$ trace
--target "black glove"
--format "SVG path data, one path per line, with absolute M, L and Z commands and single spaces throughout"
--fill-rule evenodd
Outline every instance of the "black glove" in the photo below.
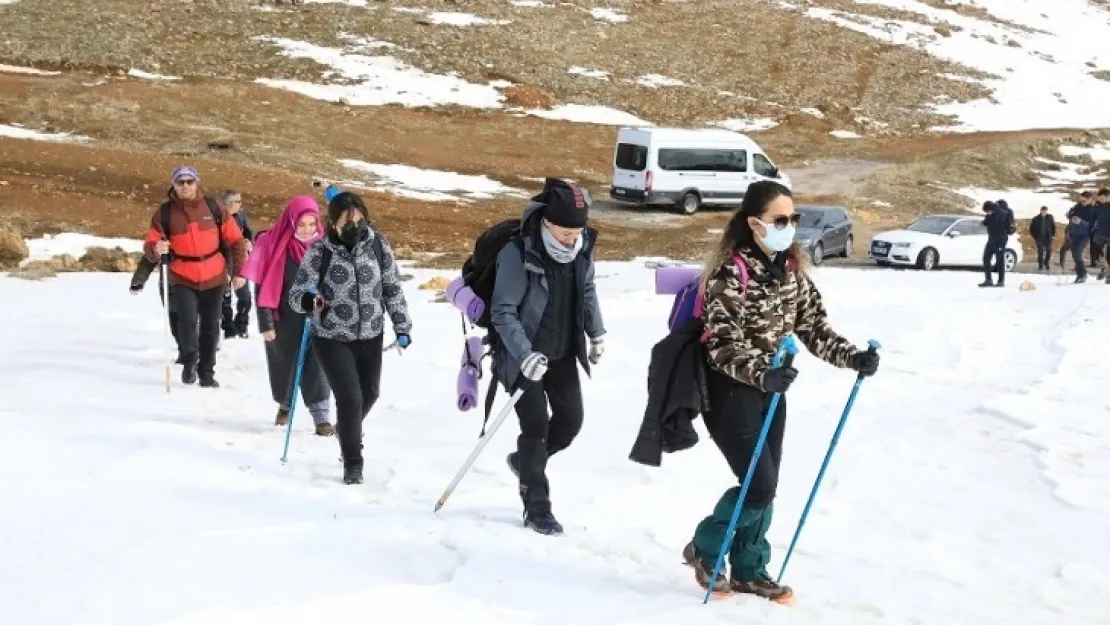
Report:
M 785 393 L 796 378 L 798 374 L 798 370 L 792 367 L 781 367 L 769 370 L 764 374 L 763 381 L 763 388 L 765 392 L 780 393 Z
M 877 372 L 879 366 L 880 358 L 878 351 L 861 351 L 853 355 L 850 362 L 850 368 L 858 372 L 865 377 L 873 375 Z

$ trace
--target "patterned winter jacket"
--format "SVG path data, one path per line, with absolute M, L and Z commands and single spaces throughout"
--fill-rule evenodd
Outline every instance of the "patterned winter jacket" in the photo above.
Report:
M 783 335 L 794 333 L 811 353 L 836 367 L 847 368 L 858 349 L 831 328 L 820 293 L 806 273 L 787 271 L 779 264 L 769 265 L 762 253 L 744 249 L 739 253 L 748 266 L 749 279 L 744 293 L 741 287 L 740 273 L 732 260 L 721 266 L 710 279 L 705 297 L 708 364 L 713 368 L 745 384 L 762 389 L 763 375 L 771 366 L 774 351 Z
M 304 295 L 319 284 L 319 293 L 327 304 L 322 312 L 312 311 L 312 328 L 314 336 L 347 342 L 373 339 L 383 333 L 385 312 L 389 314 L 396 334 L 409 334 L 411 323 L 393 250 L 384 237 L 381 237 L 382 263 L 380 267 L 372 247 L 374 238 L 382 236 L 371 228 L 369 237 L 357 244 L 351 251 L 326 236 L 309 247 L 303 258 L 294 283 L 288 294 L 288 305 L 298 313 L 305 314 Z M 330 250 L 332 257 L 326 275 L 321 282 L 320 274 L 323 258 L 322 251 L 325 247 Z

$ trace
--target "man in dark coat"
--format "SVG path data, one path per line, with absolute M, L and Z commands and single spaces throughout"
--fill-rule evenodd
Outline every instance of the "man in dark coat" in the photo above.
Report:
M 1004 201 L 994 202 L 986 201 L 983 206 L 986 216 L 982 223 L 988 228 L 988 240 L 983 251 L 983 262 L 985 281 L 978 286 L 982 287 L 1003 287 L 1005 283 L 1005 251 L 1009 236 L 1013 231 L 1014 222 L 1012 213 Z M 996 284 L 992 279 L 992 261 L 999 277 Z
M 1103 188 L 1098 191 L 1096 203 L 1092 206 L 1091 214 L 1093 221 L 1091 225 L 1091 241 L 1090 245 L 1092 264 L 1100 268 L 1097 279 L 1106 280 L 1110 284 L 1110 263 L 1107 255 L 1110 251 L 1106 248 L 1110 240 L 1110 189 Z
M 1050 260 L 1053 243 L 1056 232 L 1056 225 L 1053 217 L 1048 211 L 1047 207 L 1042 206 L 1039 215 L 1031 220 L 1029 232 L 1036 244 L 1037 248 L 1038 270 L 1048 271 L 1050 267 Z

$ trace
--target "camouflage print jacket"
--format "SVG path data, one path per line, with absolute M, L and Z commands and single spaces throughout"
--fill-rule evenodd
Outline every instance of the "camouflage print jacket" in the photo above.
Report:
M 788 272 L 778 266 L 769 267 L 762 254 L 744 249 L 739 254 L 747 264 L 749 276 L 745 294 L 742 289 L 739 271 L 731 259 L 717 270 L 710 279 L 705 297 L 705 322 L 709 337 L 706 344 L 709 366 L 743 383 L 762 389 L 763 375 L 770 368 L 775 348 L 784 335 L 794 333 L 812 354 L 836 367 L 847 368 L 858 349 L 831 328 L 820 293 L 808 275 L 798 272 Z

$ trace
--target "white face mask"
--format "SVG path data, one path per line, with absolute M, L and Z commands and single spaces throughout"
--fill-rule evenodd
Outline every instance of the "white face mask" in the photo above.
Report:
M 298 241 L 305 242 L 310 242 L 317 238 L 318 233 L 314 233 L 307 237 L 302 237 L 299 233 L 295 232 L 294 236 Z
M 760 238 L 765 246 L 769 249 L 775 252 L 780 252 L 786 250 L 793 243 L 796 227 L 792 224 L 778 230 L 773 224 L 769 224 L 757 219 L 761 225 L 765 228 L 766 234 Z

